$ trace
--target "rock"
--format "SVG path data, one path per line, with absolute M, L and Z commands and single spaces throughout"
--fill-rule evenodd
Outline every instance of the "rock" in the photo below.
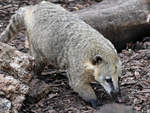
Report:
M 12 105 L 10 101 L 5 98 L 0 98 L 0 113 L 10 113 Z
M 100 109 L 95 112 L 97 113 L 138 113 L 130 106 L 128 106 L 120 104 L 107 104 L 103 106 L 100 108 Z

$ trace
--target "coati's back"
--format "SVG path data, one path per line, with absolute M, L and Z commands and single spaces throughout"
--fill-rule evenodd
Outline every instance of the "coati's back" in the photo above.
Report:
M 31 7 L 26 11 L 25 16 L 25 23 L 29 37 L 30 42 L 33 42 L 31 46 L 35 46 L 37 50 L 39 49 L 43 55 L 47 56 L 47 58 L 51 58 L 47 61 L 56 62 L 59 64 L 61 63 L 61 60 L 69 60 L 67 59 L 57 59 L 54 57 L 62 56 L 66 56 L 64 55 L 68 54 L 68 49 L 72 50 L 74 49 L 75 50 L 78 46 L 82 49 L 80 53 L 83 53 L 85 54 L 80 56 L 93 55 L 98 53 L 85 53 L 85 51 L 87 52 L 91 52 L 93 50 L 89 50 L 90 47 L 92 49 L 97 49 L 98 52 L 99 50 L 105 54 L 103 55 L 108 55 L 108 53 L 111 53 L 116 55 L 115 50 L 112 44 L 99 33 L 96 30 L 92 29 L 89 25 L 82 21 L 75 15 L 74 15 L 58 5 L 57 5 L 47 2 L 44 3 L 41 3 Z M 95 45 L 91 45 L 88 40 L 93 41 Z M 49 52 L 50 50 L 52 54 L 47 53 Z M 89 47 L 84 47 L 86 46 L 91 46 Z M 83 49 L 88 49 L 87 51 Z M 48 46 L 51 45 L 51 47 Z

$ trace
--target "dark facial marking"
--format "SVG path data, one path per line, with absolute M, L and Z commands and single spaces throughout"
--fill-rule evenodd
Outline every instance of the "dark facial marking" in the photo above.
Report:
M 102 59 L 100 55 L 96 55 L 92 60 L 92 64 L 95 65 L 102 62 Z

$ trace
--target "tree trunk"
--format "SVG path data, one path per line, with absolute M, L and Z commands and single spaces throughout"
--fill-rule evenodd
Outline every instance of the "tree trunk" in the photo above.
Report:
M 145 20 L 147 20 L 147 16 L 150 12 L 150 1 L 148 0 L 103 0 L 101 3 L 94 5 L 88 8 L 84 9 L 74 12 L 74 13 L 79 15 L 84 21 L 96 29 L 101 33 L 113 43 L 117 49 L 118 50 L 122 50 L 120 49 L 125 48 L 127 42 L 134 41 L 141 39 L 143 37 L 150 35 L 149 28 L 150 30 L 150 24 Z

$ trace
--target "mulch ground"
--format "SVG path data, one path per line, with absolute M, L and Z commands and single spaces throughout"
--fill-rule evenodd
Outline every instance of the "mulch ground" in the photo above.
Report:
M 136 110 L 142 113 L 150 113 L 150 37 L 146 37 L 140 42 L 132 43 L 128 43 L 126 49 L 122 50 L 122 52 L 118 54 L 120 57 L 122 62 L 123 68 L 123 69 L 120 82 L 121 86 L 121 89 L 122 97 L 124 100 L 124 104 L 127 105 L 133 106 Z M 80 98 L 77 93 L 76 93 L 70 88 L 68 84 L 68 80 L 65 75 L 64 73 L 55 73 L 55 70 L 47 71 L 48 72 L 39 78 L 44 81 L 50 85 L 51 86 L 51 90 L 48 95 L 47 95 L 39 101 L 37 102 L 32 102 L 32 99 L 28 97 L 27 98 L 24 103 L 22 107 L 20 112 L 25 113 L 93 113 L 95 110 L 87 103 Z M 12 14 L 14 14 L 14 11 L 20 7 L 25 5 L 34 4 L 38 2 L 38 0 L 0 0 L 0 33 L 2 32 L 8 23 L 9 20 Z M 89 6 L 98 2 L 98 0 L 59 0 L 61 1 L 56 3 L 61 5 L 70 11 L 78 10 Z M 104 104 L 111 103 L 113 103 L 113 100 L 108 96 L 104 90 L 100 85 L 92 84 L 93 87 L 99 99 L 101 99 Z M 16 39 L 9 43 L 11 45 L 17 47 L 18 50 L 25 52 L 27 52 L 27 51 L 24 47 L 24 43 L 25 39 L 24 30 L 20 30 L 22 31 L 18 34 Z

